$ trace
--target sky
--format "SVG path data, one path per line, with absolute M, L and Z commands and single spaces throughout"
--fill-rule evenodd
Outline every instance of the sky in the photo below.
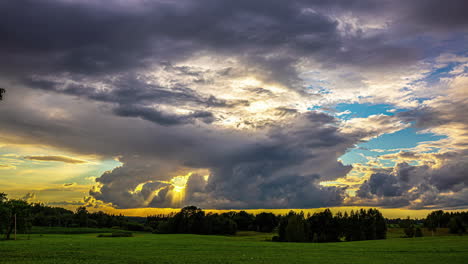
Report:
M 468 2 L 464 0 L 371 1 L 367 0 L 328 1 L 228 0 L 17 0 L 0 2 L 0 58 L 0 87 L 7 89 L 0 104 L 0 190 L 15 198 L 69 208 L 85 206 L 91 209 L 142 215 L 150 211 L 193 205 L 208 209 L 284 210 L 289 209 L 374 207 L 417 215 L 436 209 L 453 210 L 468 209 L 468 15 Z

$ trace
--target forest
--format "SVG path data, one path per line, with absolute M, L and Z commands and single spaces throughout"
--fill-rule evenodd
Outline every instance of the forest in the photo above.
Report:
M 267 233 L 278 233 L 271 240 L 281 242 L 329 242 L 385 239 L 388 225 L 397 226 L 404 229 L 406 237 L 413 237 L 422 236 L 421 226 L 434 232 L 439 228 L 448 228 L 451 234 L 466 234 L 468 223 L 468 212 L 445 212 L 441 210 L 431 212 L 425 219 L 385 219 L 378 209 L 362 209 L 354 211 L 334 214 L 328 209 L 321 212 L 306 215 L 292 211 L 285 215 L 276 215 L 272 213 L 264 212 L 255 215 L 244 211 L 231 211 L 223 213 L 207 213 L 200 208 L 193 206 L 184 207 L 177 213 L 154 215 L 143 217 L 131 217 L 109 214 L 101 211 L 97 212 L 89 212 L 86 207 L 79 207 L 74 211 L 58 207 L 52 207 L 39 203 L 31 203 L 18 199 L 8 199 L 6 194 L 0 192 L 0 233 L 6 239 L 10 239 L 15 227 L 18 233 L 28 233 L 33 226 L 62 227 L 71 228 L 78 227 L 109 228 L 165 234 L 175 234 L 234 235 L 238 231 L 253 231 Z

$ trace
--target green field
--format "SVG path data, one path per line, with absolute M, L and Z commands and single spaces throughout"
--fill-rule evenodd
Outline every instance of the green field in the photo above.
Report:
M 457 263 L 468 263 L 468 236 L 441 236 L 417 238 L 391 238 L 386 240 L 331 243 L 282 243 L 266 241 L 273 235 L 250 232 L 240 232 L 235 236 L 211 236 L 174 234 L 166 235 L 143 233 L 137 233 L 134 237 L 110 238 L 98 238 L 96 234 L 32 234 L 29 241 L 25 235 L 20 235 L 18 241 L 0 241 L 0 263 L 16 263 L 20 264 L 35 263 L 154 263 L 341 263 Z

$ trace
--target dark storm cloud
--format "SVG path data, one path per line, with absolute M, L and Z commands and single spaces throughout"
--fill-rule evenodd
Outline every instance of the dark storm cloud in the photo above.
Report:
M 196 120 L 201 120 L 205 123 L 211 123 L 214 121 L 214 117 L 211 112 L 203 111 L 197 111 L 189 114 L 181 115 L 177 115 L 173 114 L 165 113 L 156 109 L 147 107 L 131 106 L 122 106 L 115 109 L 114 113 L 120 116 L 129 117 L 137 117 L 153 122 L 163 125 L 174 125 L 192 123 Z
M 181 84 L 177 84 L 169 89 L 155 84 L 150 84 L 142 77 L 136 76 L 132 74 L 127 74 L 122 76 L 114 78 L 104 78 L 99 80 L 99 84 L 87 83 L 89 84 L 82 84 L 80 79 L 72 80 L 74 83 L 52 80 L 38 80 L 33 78 L 23 81 L 29 86 L 46 91 L 52 91 L 65 94 L 113 104 L 116 105 L 113 112 L 117 115 L 127 117 L 137 117 L 163 125 L 175 125 L 193 123 L 196 119 L 206 123 L 210 123 L 214 121 L 214 117 L 212 113 L 206 110 L 202 111 L 197 110 L 185 115 L 170 113 L 153 106 L 158 105 L 186 106 L 193 107 L 224 108 L 231 108 L 237 106 L 245 106 L 249 104 L 247 100 L 227 100 L 219 99 L 212 95 L 208 96 L 202 96 L 195 91 Z M 101 89 L 102 84 L 110 89 Z
M 375 174 L 373 174 L 370 178 L 367 183 L 369 185 L 370 189 L 370 193 L 380 196 L 388 196 L 392 197 L 393 196 L 397 196 L 401 195 L 401 191 L 397 185 L 397 181 L 396 177 L 385 174 L 379 173 Z
M 218 1 L 140 2 L 127 6 L 108 6 L 105 1 L 98 1 L 94 3 L 73 1 L 39 1 L 21 0 L 2 2 L 0 8 L 1 25 L 0 31 L 5 37 L 0 47 L 2 54 L 12 59 L 13 69 L 25 67 L 32 71 L 55 70 L 91 74 L 120 70 L 147 65 L 155 59 L 160 60 L 168 59 L 175 60 L 198 50 L 206 48 L 226 53 L 266 50 L 271 52 L 271 48 L 292 43 L 305 49 L 318 50 L 323 47 L 333 45 L 329 40 L 335 33 L 335 22 L 319 14 L 301 15 L 301 8 L 297 4 L 280 1 Z M 295 41 L 295 37 L 308 32 L 316 33 L 315 40 L 307 42 Z M 43 67 L 34 69 L 39 63 Z
M 1 56 L 10 63 L 1 67 L 2 71 L 12 73 L 32 73 L 67 72 L 91 75 L 124 71 L 148 66 L 155 62 L 170 61 L 174 62 L 200 51 L 206 51 L 235 56 L 245 53 L 244 62 L 273 72 L 270 76 L 284 82 L 297 82 L 297 74 L 290 66 L 301 56 L 317 56 L 326 63 L 336 62 L 369 65 L 394 63 L 415 57 L 413 48 L 401 44 L 391 44 L 383 32 L 369 37 L 362 34 L 354 36 L 344 36 L 337 28 L 338 23 L 334 17 L 346 12 L 369 17 L 389 12 L 397 24 L 402 14 L 420 24 L 428 22 L 437 25 L 458 25 L 467 22 L 461 11 L 466 4 L 462 0 L 443 4 L 439 1 L 411 2 L 405 5 L 392 1 L 375 2 L 371 1 L 249 1 L 245 0 L 235 1 L 137 1 L 122 4 L 99 1 L 89 2 L 49 0 L 38 1 L 26 0 L 0 2 L 0 32 L 4 37 L 0 47 Z M 400 14 L 401 8 L 408 11 Z
M 440 167 L 433 168 L 426 165 L 410 165 L 407 163 L 399 163 L 390 173 L 374 173 L 367 181 L 362 184 L 357 192 L 357 197 L 362 198 L 360 204 L 376 205 L 388 207 L 394 207 L 409 206 L 416 209 L 437 207 L 437 208 L 466 206 L 466 202 L 460 197 L 466 197 L 468 190 L 468 178 L 466 172 L 468 168 L 468 160 L 459 154 L 457 157 L 448 161 Z
M 77 153 L 100 155 L 109 158 L 121 155 L 122 166 L 104 174 L 96 180 L 102 187 L 91 192 L 95 198 L 122 208 L 149 206 L 169 206 L 171 200 L 166 196 L 171 187 L 166 183 L 182 168 L 187 171 L 207 168 L 210 172 L 209 182 L 188 187 L 186 202 L 213 208 L 235 208 L 266 207 L 277 208 L 338 205 L 345 196 L 345 189 L 319 186 L 319 182 L 344 176 L 351 168 L 336 161 L 355 141 L 340 133 L 334 118 L 325 114 L 312 112 L 298 115 L 284 124 L 277 124 L 265 132 L 252 133 L 248 131 L 240 131 L 183 125 L 165 127 L 136 119 L 126 119 L 108 114 L 105 107 L 92 101 L 75 100 L 65 95 L 43 95 L 36 90 L 22 89 L 21 96 L 15 93 L 6 101 L 2 103 L 2 109 L 0 133 L 7 142 L 21 144 L 38 144 L 51 146 Z M 60 109 L 66 105 L 67 115 L 58 119 L 51 117 L 48 112 L 34 111 L 38 105 L 50 105 Z M 135 187 L 145 182 L 141 192 L 135 192 Z
M 402 5 L 401 12 L 407 16 L 405 18 L 410 26 L 414 25 L 416 27 L 422 30 L 430 30 L 451 31 L 460 29 L 466 32 L 468 24 L 468 18 L 465 11 L 468 7 L 468 2 L 463 0 L 454 0 L 450 1 L 438 0 L 419 0 L 417 1 L 405 1 Z
M 97 181 L 102 184 L 101 190 L 90 192 L 95 198 L 124 208 L 147 205 L 157 207 L 171 206 L 165 194 L 172 187 L 157 182 L 170 180 L 169 172 L 177 171 L 177 166 L 185 166 L 191 168 L 204 168 L 210 170 L 208 182 L 203 181 L 200 175 L 192 175 L 189 180 L 185 197 L 185 204 L 193 203 L 208 208 L 301 208 L 340 205 L 346 196 L 345 188 L 331 187 L 323 187 L 318 184 L 322 180 L 331 180 L 345 175 L 351 167 L 342 165 L 337 159 L 338 153 L 342 153 L 354 143 L 338 132 L 337 128 L 332 126 L 336 120 L 324 114 L 310 113 L 299 117 L 283 127 L 273 128 L 266 137 L 231 145 L 226 141 L 224 151 L 219 156 L 210 153 L 220 146 L 210 144 L 194 151 L 205 154 L 186 157 L 179 157 L 177 162 L 158 161 L 154 158 L 142 157 L 124 157 L 122 166 L 102 175 Z M 139 183 L 145 183 L 140 193 L 132 192 Z M 162 188 L 156 195 L 152 195 L 153 192 Z
M 301 60 L 314 59 L 330 69 L 342 64 L 361 69 L 386 70 L 390 67 L 406 65 L 421 58 L 419 36 L 443 32 L 463 31 L 467 20 L 461 13 L 466 4 L 459 0 L 445 5 L 436 1 L 315 1 L 249 0 L 227 1 L 211 0 L 189 1 L 98 1 L 16 0 L 0 2 L 0 55 L 4 63 L 0 64 L 0 76 L 16 85 L 8 89 L 8 100 L 2 102 L 0 139 L 17 144 L 40 144 L 78 153 L 99 155 L 105 158 L 120 156 L 122 166 L 104 174 L 96 180 L 102 187 L 90 193 L 95 198 L 122 208 L 149 206 L 171 206 L 167 196 L 171 187 L 167 182 L 178 169 L 209 169 L 211 174 L 207 183 L 200 174 L 191 175 L 187 188 L 187 202 L 210 208 L 296 208 L 341 205 L 345 196 L 345 188 L 319 186 L 319 181 L 341 178 L 351 169 L 336 160 L 362 138 L 375 136 L 379 131 L 354 131 L 348 134 L 340 132 L 333 116 L 312 112 L 301 115 L 297 109 L 275 108 L 275 115 L 290 118 L 287 122 L 274 123 L 258 133 L 217 128 L 208 124 L 215 121 L 214 108 L 226 109 L 250 105 L 248 100 L 224 100 L 197 90 L 194 85 L 211 83 L 216 79 L 253 76 L 264 82 L 282 84 L 288 88 L 300 91 L 302 83 L 297 66 Z M 467 193 L 459 184 L 465 184 L 464 166 L 457 163 L 443 170 L 425 172 L 427 168 L 407 165 L 399 167 L 398 172 L 374 175 L 357 191 L 360 198 L 379 198 L 383 205 L 403 206 L 419 197 L 424 203 L 459 205 Z M 236 60 L 232 67 L 209 73 L 194 67 L 177 65 L 201 54 Z M 418 109 L 398 117 L 424 127 L 450 123 L 434 109 Z M 162 66 L 163 72 L 189 80 L 152 83 L 137 73 L 151 70 Z M 362 28 L 355 28 L 345 18 L 350 13 L 362 24 L 381 17 L 386 18 L 385 27 L 367 32 Z M 455 200 L 436 200 L 435 196 L 442 190 L 461 190 Z M 272 92 L 259 86 L 252 91 L 260 96 L 271 96 Z M 191 109 L 185 112 L 167 111 L 165 107 L 181 107 Z M 416 185 L 419 195 L 405 196 Z M 145 183 L 140 192 L 134 190 L 141 183 Z M 418 186 L 414 179 L 424 180 Z
M 87 161 L 82 160 L 74 158 L 63 156 L 25 156 L 24 158 L 29 160 L 40 161 L 52 161 L 68 163 L 73 164 L 80 164 L 87 163 Z

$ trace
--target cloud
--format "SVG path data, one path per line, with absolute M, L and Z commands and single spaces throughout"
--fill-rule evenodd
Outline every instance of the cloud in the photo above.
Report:
M 0 164 L 0 169 L 8 170 L 9 169 L 16 169 L 16 166 L 10 165 Z
M 439 166 L 419 165 L 410 165 L 407 163 L 399 163 L 388 173 L 375 173 L 371 175 L 369 179 L 362 184 L 356 193 L 356 197 L 349 202 L 364 205 L 390 207 L 394 208 L 399 207 L 407 207 L 415 209 L 446 208 L 456 208 L 465 206 L 466 204 L 460 197 L 465 197 L 468 189 L 468 179 L 465 172 L 468 165 L 468 161 L 465 157 L 459 156 L 448 160 Z
M 144 156 L 125 156 L 121 158 L 122 166 L 104 174 L 95 180 L 101 185 L 91 193 L 96 199 L 111 203 L 121 208 L 126 208 L 147 206 L 158 207 L 170 206 L 174 195 L 173 188 L 168 182 L 177 175 L 184 175 L 188 171 L 196 172 L 189 177 L 183 202 L 187 204 L 194 203 L 207 208 L 282 208 L 295 207 L 300 208 L 339 205 L 345 197 L 345 188 L 319 186 L 320 180 L 330 180 L 344 176 L 351 167 L 343 165 L 336 159 L 354 143 L 340 134 L 333 117 L 318 113 L 309 113 L 298 117 L 289 123 L 269 130 L 265 135 L 251 140 L 245 139 L 239 142 L 224 141 L 222 152 L 217 148 L 222 146 L 209 144 L 202 148 L 191 150 L 205 154 L 178 158 L 172 161 L 162 156 L 158 159 Z M 208 170 L 209 176 L 206 181 L 203 173 L 195 173 L 200 169 Z
M 183 115 L 177 115 L 161 112 L 160 110 L 144 107 L 140 107 L 132 106 L 130 107 L 121 107 L 114 110 L 114 113 L 121 116 L 128 117 L 139 117 L 143 119 L 163 125 L 173 125 L 191 123 L 195 120 L 199 119 L 206 123 L 212 123 L 214 119 L 212 112 L 202 111 L 198 111 Z
M 406 128 L 410 126 L 406 123 L 402 122 L 401 119 L 395 117 L 382 114 L 377 115 L 372 115 L 368 117 L 364 118 L 354 118 L 344 121 L 344 122 L 341 128 L 341 132 L 358 137 L 361 141 L 366 141 L 384 134 L 390 134 Z
M 466 78 L 462 64 L 466 30 L 466 17 L 462 12 L 465 2 L 411 1 L 287 1 L 263 0 L 215 1 L 211 0 L 189 1 L 46 1 L 19 0 L 0 2 L 0 30 L 6 39 L 0 43 L 0 56 L 10 64 L 0 67 L 0 85 L 8 88 L 8 98 L 1 102 L 0 129 L 2 141 L 56 148 L 67 153 L 94 155 L 104 159 L 118 158 L 122 165 L 96 178 L 96 185 L 85 202 L 90 207 L 111 205 L 122 208 L 154 206 L 169 207 L 176 201 L 214 208 L 296 208 L 340 205 L 348 199 L 347 187 L 323 186 L 319 183 L 344 178 L 351 168 L 336 160 L 357 144 L 413 125 L 417 129 L 447 135 L 447 139 L 425 144 L 426 149 L 439 150 L 437 154 L 401 153 L 380 158 L 398 161 L 397 169 L 360 168 L 369 177 L 359 190 L 356 202 L 387 206 L 461 206 L 466 193 L 463 172 L 466 153 Z M 405 111 L 390 115 L 381 114 L 341 121 L 328 114 L 311 111 L 315 106 L 330 107 L 342 103 L 384 103 Z M 81 164 L 87 161 L 56 155 L 52 156 L 26 156 L 27 159 Z M 183 197 L 174 191 L 171 178 L 191 173 Z M 441 78 L 438 84 L 430 83 L 431 73 L 453 63 L 457 64 L 448 78 Z M 439 56 L 443 47 L 457 55 Z M 354 184 L 360 184 L 365 179 L 357 179 Z
M 87 163 L 87 161 L 82 160 L 64 156 L 25 156 L 24 158 L 29 160 L 40 161 L 51 161 L 68 163 L 73 164 L 80 164 Z
M 21 200 L 24 200 L 28 202 L 32 202 L 37 199 L 37 197 L 36 193 L 32 192 L 28 192 L 26 195 L 21 198 Z

